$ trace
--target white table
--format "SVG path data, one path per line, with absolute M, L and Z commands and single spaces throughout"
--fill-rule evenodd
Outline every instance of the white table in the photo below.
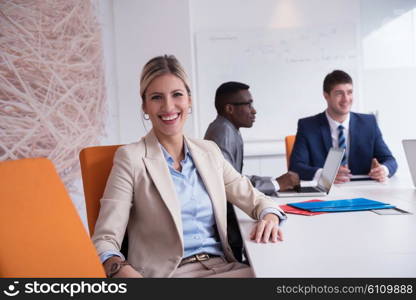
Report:
M 248 257 L 256 277 L 416 277 L 416 190 L 412 185 L 410 179 L 396 176 L 391 179 L 385 184 L 373 182 L 354 182 L 341 185 L 334 185 L 329 195 L 325 197 L 319 197 L 277 198 L 279 204 L 303 201 L 314 199 L 331 200 L 363 197 L 392 204 L 398 207 L 411 212 L 411 215 L 379 215 L 371 211 L 336 213 L 330 213 L 313 216 L 306 216 L 289 214 L 287 222 L 282 227 L 284 238 L 284 242 L 261 244 L 257 244 L 249 239 L 249 234 L 252 228 L 254 221 L 240 210 L 236 210 Z

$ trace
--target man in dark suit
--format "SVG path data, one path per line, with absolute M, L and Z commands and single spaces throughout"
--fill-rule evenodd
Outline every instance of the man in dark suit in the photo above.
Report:
M 253 105 L 253 99 L 248 85 L 238 82 L 227 82 L 222 84 L 217 88 L 215 98 L 215 106 L 218 114 L 216 119 L 209 125 L 204 138 L 213 141 L 217 144 L 226 160 L 241 174 L 243 170 L 244 144 L 239 129 L 252 127 L 255 120 L 256 111 Z M 293 188 L 299 184 L 299 176 L 291 171 L 276 178 L 256 175 L 247 176 L 255 188 L 267 195 L 276 196 L 276 191 L 281 190 L 285 190 Z M 243 244 L 236 218 L 232 205 L 228 203 L 227 210 L 228 231 L 229 241 L 235 257 L 240 261 L 242 260 L 242 254 Z
M 382 137 L 381 132 L 373 115 L 355 113 L 350 111 L 353 100 L 353 85 L 351 77 L 344 71 L 336 70 L 325 76 L 323 87 L 323 94 L 327 102 L 327 109 L 322 113 L 299 120 L 296 138 L 290 161 L 290 169 L 298 174 L 302 180 L 315 180 L 319 178 L 323 166 L 330 147 L 347 149 L 336 178 L 335 183 L 349 182 L 352 175 L 367 175 L 378 181 L 383 181 L 392 176 L 397 171 L 397 163 Z

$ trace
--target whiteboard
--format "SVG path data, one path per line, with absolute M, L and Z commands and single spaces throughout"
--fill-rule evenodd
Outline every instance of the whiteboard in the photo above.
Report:
M 239 81 L 249 85 L 257 115 L 253 128 L 241 130 L 243 137 L 246 142 L 283 140 L 284 136 L 296 133 L 297 119 L 322 112 L 326 107 L 326 103 L 322 95 L 322 86 L 325 75 L 335 69 L 341 69 L 349 73 L 353 79 L 357 79 L 358 58 L 356 25 L 350 25 L 320 27 L 290 28 L 267 30 L 257 30 L 237 32 L 201 32 L 196 34 L 196 71 L 199 136 L 203 136 L 208 126 L 216 118 L 216 112 L 214 104 L 216 88 L 225 81 Z M 357 89 L 357 85 L 354 81 L 354 88 Z

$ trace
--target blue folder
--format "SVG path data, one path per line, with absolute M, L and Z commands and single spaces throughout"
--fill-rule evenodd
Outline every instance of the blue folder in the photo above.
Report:
M 395 208 L 395 206 L 385 203 L 364 198 L 354 198 L 352 199 L 334 200 L 330 201 L 308 202 L 288 203 L 287 205 L 301 209 L 313 212 L 335 212 L 356 211 L 391 208 Z

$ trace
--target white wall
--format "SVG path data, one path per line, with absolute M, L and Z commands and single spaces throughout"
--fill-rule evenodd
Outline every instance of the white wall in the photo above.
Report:
M 414 89 L 416 78 L 416 1 L 412 0 L 382 1 L 366 0 L 361 2 L 362 34 L 363 59 L 362 70 L 362 82 L 365 110 L 377 111 L 379 116 L 379 123 L 386 142 L 397 159 L 399 164 L 398 174 L 408 176 L 408 168 L 401 142 L 405 138 L 416 138 L 414 114 L 416 103 L 414 95 Z
M 355 23 L 359 27 L 360 15 L 360 6 L 358 0 L 348 1 L 318 0 L 262 0 L 258 1 L 240 0 L 230 0 L 226 1 L 216 0 L 209 1 L 199 0 L 191 0 L 191 9 L 193 33 L 209 31 L 216 32 L 227 31 L 264 30 L 280 28 L 288 28 Z M 245 159 L 244 170 L 245 174 L 258 174 L 266 176 L 277 176 L 287 171 L 284 144 L 280 137 L 276 137 L 276 142 L 248 142 L 245 146 Z M 268 112 L 257 109 L 257 118 L 261 118 L 262 114 L 273 113 L 279 118 L 279 112 Z M 256 99 L 256 91 L 252 90 L 255 105 L 263 99 Z M 320 101 L 324 102 L 324 98 L 318 99 L 305 99 L 305 101 Z M 244 135 L 245 130 L 256 131 L 256 123 L 251 129 L 242 129 Z M 297 120 L 293 120 L 292 128 L 296 128 Z M 296 89 L 302 86 L 301 81 L 298 87 L 292 87 Z M 200 128 L 200 132 L 204 132 L 205 128 Z
M 188 0 L 165 1 L 161 0 L 116 0 L 112 1 L 113 7 L 114 31 L 114 51 L 116 70 L 116 81 L 117 91 L 116 100 L 119 104 L 119 143 L 130 143 L 136 141 L 142 136 L 146 134 L 146 125 L 149 130 L 150 124 L 143 125 L 141 110 L 141 99 L 139 95 L 139 78 L 142 67 L 152 57 L 165 54 L 174 54 L 182 63 L 186 70 L 192 70 L 192 50 L 190 28 L 190 20 Z M 189 134 L 193 135 L 193 117 L 190 117 L 184 130 Z
M 193 31 L 197 32 L 201 31 L 242 30 L 276 28 L 308 26 L 309 25 L 320 25 L 353 22 L 357 21 L 359 17 L 359 0 L 353 0 L 348 1 L 344 0 L 260 0 L 256 1 L 246 0 L 229 0 L 225 1 L 217 0 L 206 1 L 202 0 L 190 0 L 191 7 Z
M 380 124 L 386 141 L 399 160 L 400 170 L 407 170 L 400 143 L 401 138 L 415 138 L 412 114 L 416 107 L 412 91 L 416 77 L 415 64 L 396 63 L 398 58 L 415 54 L 416 40 L 409 30 L 416 32 L 415 14 L 412 10 L 416 4 L 414 0 L 262 0 L 255 1 L 247 0 L 173 0 L 169 1 L 161 0 L 106 0 L 112 4 L 114 53 L 113 80 L 114 100 L 118 105 L 118 126 L 113 126 L 118 133 L 113 136 L 117 141 L 106 140 L 106 143 L 127 143 L 135 141 L 145 133 L 140 114 L 140 99 L 138 93 L 138 83 L 140 70 L 145 62 L 153 56 L 168 53 L 176 55 L 184 65 L 191 78 L 195 80 L 196 66 L 194 49 L 195 45 L 195 33 L 203 31 L 250 30 L 299 27 L 333 24 L 356 23 L 358 30 L 357 34 L 360 42 L 360 71 L 355 81 L 355 99 L 360 102 L 356 109 L 361 112 L 378 111 Z M 246 144 L 245 173 L 277 176 L 286 170 L 283 143 L 278 143 Z M 205 129 L 199 128 L 197 110 L 194 109 L 193 118 L 187 122 L 186 130 L 188 134 L 201 137 Z M 401 19 L 396 26 L 385 26 L 390 22 L 398 19 L 410 11 L 412 15 Z M 381 61 L 386 61 L 383 57 L 389 57 L 390 65 L 375 65 Z M 195 95 L 198 88 L 193 80 L 193 90 Z M 269 112 L 258 111 L 258 118 Z M 306 101 L 325 101 L 322 99 L 309 99 Z M 195 109 L 198 105 L 198 99 L 194 98 Z M 413 38 L 412 42 L 407 41 L 409 37 Z M 246 130 L 257 130 L 255 127 Z
M 119 105 L 117 91 L 117 76 L 116 72 L 117 68 L 115 57 L 115 44 L 114 21 L 113 1 L 99 1 L 97 8 L 98 8 L 97 15 L 102 28 L 102 33 L 103 53 L 105 64 L 105 70 L 106 74 L 105 79 L 106 85 L 107 105 L 108 109 L 106 127 L 106 135 L 101 139 L 102 144 L 115 144 L 119 143 L 120 137 L 120 126 L 119 121 L 120 117 L 119 112 Z

